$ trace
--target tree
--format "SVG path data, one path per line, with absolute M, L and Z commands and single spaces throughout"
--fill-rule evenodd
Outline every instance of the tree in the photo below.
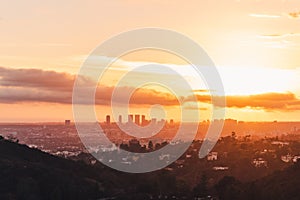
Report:
M 231 176 L 225 176 L 217 183 L 215 187 L 220 199 L 229 200 L 235 199 L 239 199 L 240 192 L 239 185 L 240 187 L 240 182 L 233 177 Z
M 201 177 L 200 181 L 196 186 L 193 191 L 195 197 L 206 197 L 208 194 L 207 184 L 208 184 L 207 176 L 204 173 Z
M 153 142 L 150 140 L 148 143 L 148 148 L 149 150 L 153 150 Z

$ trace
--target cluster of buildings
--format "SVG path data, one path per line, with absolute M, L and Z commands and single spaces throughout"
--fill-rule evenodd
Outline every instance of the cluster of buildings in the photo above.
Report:
M 150 123 L 151 121 L 154 124 L 159 123 L 163 123 L 168 122 L 164 119 L 162 119 L 158 121 L 156 118 L 152 118 L 151 120 L 147 120 L 145 115 L 135 114 L 136 115 L 130 114 L 129 114 L 127 119 L 127 123 L 134 123 L 141 126 L 144 126 Z M 113 123 L 110 115 L 106 115 L 105 122 L 106 124 L 110 124 Z M 119 114 L 117 123 L 120 124 L 126 123 L 123 120 L 123 116 Z M 69 119 L 65 120 L 65 125 L 69 125 L 71 124 L 71 120 L 67 120 Z M 172 125 L 174 124 L 174 120 L 172 119 L 171 118 L 169 122 L 171 126 Z
M 299 159 L 300 161 L 300 156 L 298 155 L 294 155 L 289 154 L 281 156 L 281 160 L 284 162 L 288 163 L 289 162 L 294 162 L 294 163 L 298 162 Z
M 127 119 L 127 123 L 134 123 L 140 126 L 144 126 L 150 123 L 151 121 L 154 124 L 158 123 L 157 119 L 155 118 L 150 119 L 152 120 L 147 120 L 145 115 L 135 114 L 136 115 L 130 114 L 129 114 Z M 110 115 L 106 115 L 106 118 L 105 122 L 106 124 L 110 124 L 112 123 Z M 118 118 L 118 123 L 120 124 L 124 123 L 123 120 L 122 115 L 119 115 Z M 166 120 L 162 119 L 158 122 L 163 122 L 162 123 L 166 122 Z M 172 118 L 170 121 L 171 126 L 174 122 L 174 121 Z

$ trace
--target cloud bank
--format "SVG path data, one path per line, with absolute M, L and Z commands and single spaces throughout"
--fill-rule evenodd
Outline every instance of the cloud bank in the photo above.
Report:
M 25 102 L 42 102 L 66 104 L 72 104 L 72 93 L 74 81 L 76 76 L 65 73 L 61 73 L 53 71 L 48 71 L 37 69 L 17 69 L 0 67 L 0 103 L 4 103 L 9 104 Z M 246 108 L 261 109 L 269 111 L 276 110 L 288 111 L 293 110 L 300 110 L 300 100 L 291 92 L 285 93 L 268 93 L 251 95 L 235 96 L 226 96 L 226 105 L 222 105 L 218 100 L 218 96 L 215 105 L 220 107 L 239 108 Z M 131 104 L 135 106 L 161 104 L 167 106 L 172 106 L 179 105 L 178 99 L 169 93 L 161 92 L 153 89 L 141 88 L 138 91 L 134 93 L 130 101 Z M 111 96 L 115 88 L 112 86 L 98 86 L 95 98 L 96 105 L 110 105 Z M 199 90 L 194 91 L 198 102 L 211 104 L 211 97 L 208 95 L 206 90 Z M 79 77 L 82 82 L 87 86 L 92 86 L 96 83 L 85 77 Z M 184 97 L 178 97 L 183 103 L 195 101 L 194 100 L 191 95 Z M 124 92 L 124 96 L 133 89 L 129 87 L 122 87 L 120 91 Z M 122 99 L 118 100 L 122 103 Z
M 53 103 L 72 104 L 72 94 L 73 86 L 76 76 L 65 73 L 60 73 L 53 71 L 46 71 L 38 69 L 16 69 L 0 67 L 0 103 L 36 102 L 46 102 Z M 164 102 L 164 105 L 178 105 L 178 99 L 169 93 L 164 93 L 151 89 L 146 89 L 140 88 L 133 96 L 130 103 L 137 105 L 152 105 L 159 102 Z M 115 88 L 111 86 L 104 86 L 102 85 L 97 88 L 95 99 L 96 104 L 101 105 L 110 105 L 112 94 Z M 78 77 L 83 84 L 87 87 L 96 85 L 95 82 L 85 77 Z M 133 89 L 129 87 L 122 87 L 118 90 L 125 94 L 119 96 L 124 96 Z M 87 103 L 83 99 L 82 104 Z M 122 103 L 122 99 L 118 100 Z M 81 95 L 84 97 L 84 94 Z
M 218 100 L 218 96 L 216 99 L 215 106 L 223 107 L 225 106 L 229 108 L 243 108 L 262 109 L 267 111 L 278 110 L 285 111 L 300 110 L 300 99 L 299 99 L 292 93 L 289 92 L 285 93 L 267 93 L 251 95 L 247 95 L 239 96 L 241 95 L 231 96 L 226 96 L 226 105 L 222 105 Z M 208 95 L 197 95 L 197 100 L 200 102 L 207 103 L 211 103 L 211 97 Z M 190 100 L 189 96 L 186 100 L 188 103 Z

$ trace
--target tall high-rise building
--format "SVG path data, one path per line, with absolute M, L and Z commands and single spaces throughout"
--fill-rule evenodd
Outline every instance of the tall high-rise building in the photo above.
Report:
M 140 115 L 135 115 L 135 123 L 138 125 L 140 125 Z
M 118 121 L 121 125 L 122 121 L 122 115 L 119 115 Z
M 157 123 L 157 119 L 156 118 L 152 118 L 151 121 L 154 125 L 155 124 Z
M 147 121 L 146 123 L 145 115 L 142 115 L 141 119 L 141 123 L 143 126 L 146 125 Z
M 128 115 L 128 122 L 131 123 L 133 122 L 133 115 Z
M 174 120 L 172 119 L 170 119 L 170 125 L 173 126 L 174 124 Z
M 109 124 L 110 124 L 110 115 L 106 115 L 106 123 Z

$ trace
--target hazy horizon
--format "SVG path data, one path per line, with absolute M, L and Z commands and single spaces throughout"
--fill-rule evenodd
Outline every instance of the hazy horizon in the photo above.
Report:
M 271 1 L 229 0 L 227 1 L 192 1 L 186 4 L 179 1 L 170 3 L 155 1 L 147 2 L 131 1 L 113 2 L 92 1 L 88 4 L 76 1 L 71 8 L 68 1 L 57 3 L 50 1 L 39 3 L 35 1 L 17 2 L 13 1 L 1 3 L 0 25 L 2 29 L 0 53 L 0 122 L 41 122 L 73 120 L 72 103 L 72 91 L 75 78 L 84 61 L 93 49 L 114 35 L 130 30 L 145 27 L 155 27 L 169 29 L 184 34 L 202 46 L 215 64 L 223 82 L 226 101 L 226 117 L 245 121 L 300 121 L 300 54 L 299 1 Z M 181 108 L 176 97 L 168 89 L 155 85 L 146 85 L 135 91 L 130 101 L 130 112 L 144 114 L 149 117 L 149 109 L 151 105 L 160 103 L 166 109 L 166 118 L 180 121 L 180 108 L 190 112 L 189 121 L 199 111 L 200 121 L 210 119 L 212 108 L 210 93 L 215 88 L 207 88 L 205 81 L 196 76 L 189 63 L 177 56 L 163 51 L 145 49 L 128 53 L 117 59 L 99 82 L 88 77 L 83 77 L 88 84 L 98 84 L 95 100 L 96 104 L 95 108 L 99 122 L 104 120 L 105 115 L 112 115 L 110 108 L 111 95 L 116 88 L 124 92 L 132 88 L 136 80 L 155 77 L 160 80 L 164 79 L 180 89 L 180 85 L 176 85 L 177 78 L 169 73 L 147 70 L 132 74 L 134 78 L 121 85 L 116 85 L 123 75 L 138 66 L 148 64 L 158 64 L 169 67 L 181 74 L 191 86 L 192 91 L 182 91 L 184 104 Z M 97 63 L 115 59 L 102 54 L 94 58 Z M 189 99 L 192 93 L 196 96 L 197 101 Z M 98 71 L 102 66 L 96 65 L 93 70 Z

